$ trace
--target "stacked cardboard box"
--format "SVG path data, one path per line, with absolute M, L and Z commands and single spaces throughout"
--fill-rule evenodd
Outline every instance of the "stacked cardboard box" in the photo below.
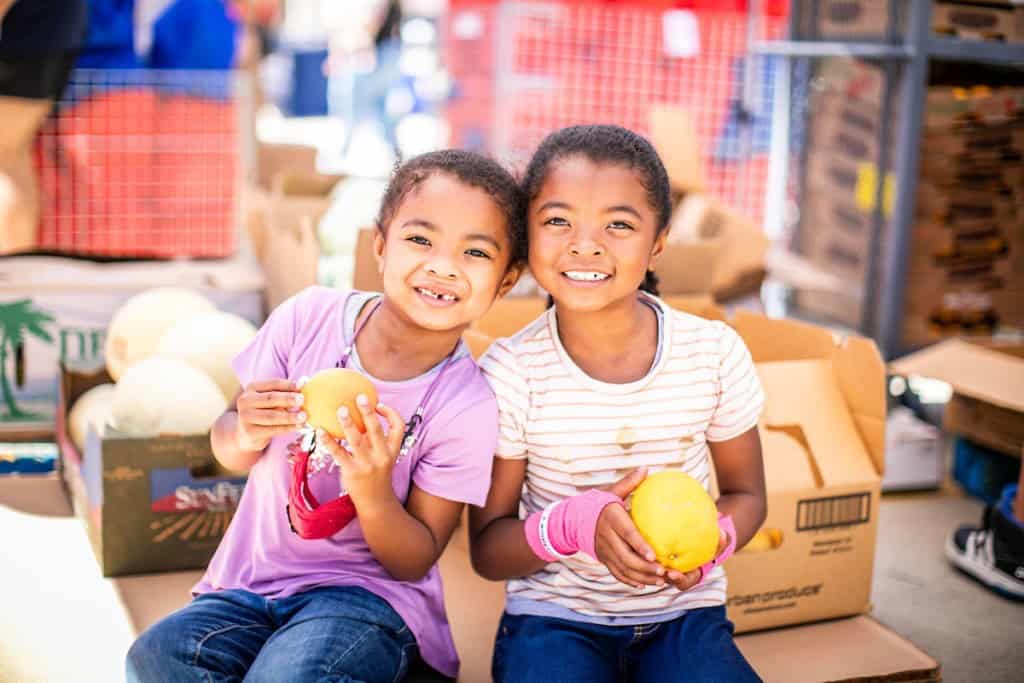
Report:
M 951 334 L 990 333 L 997 324 L 1018 326 L 1024 323 L 1024 223 L 1018 210 L 1024 186 L 1024 88 L 975 88 L 931 87 L 927 95 L 911 252 L 907 269 L 904 342 L 916 346 Z M 846 58 L 823 61 L 819 74 L 823 87 L 812 99 L 805 185 L 797 250 L 813 263 L 851 282 L 850 293 L 798 292 L 797 303 L 801 309 L 851 327 L 859 326 L 863 316 L 861 291 L 869 274 L 872 218 L 879 195 L 884 218 L 891 214 L 895 190 L 893 176 L 879 172 L 878 128 L 881 124 L 884 78 L 880 69 Z M 886 228 L 883 221 L 878 258 L 883 258 Z
M 846 292 L 798 291 L 795 302 L 800 309 L 833 322 L 855 328 L 859 326 L 863 315 L 862 293 L 868 273 L 874 210 L 878 195 L 880 153 L 879 133 L 885 84 L 883 71 L 875 67 L 852 59 L 832 59 L 821 62 L 818 81 L 825 86 L 809 100 L 808 148 L 804 173 L 804 190 L 796 249 L 810 262 L 850 283 Z M 883 211 L 891 209 L 892 179 L 884 175 Z
M 932 87 L 929 92 L 921 150 L 916 212 L 906 294 L 904 342 L 909 345 L 924 344 L 952 334 L 989 334 L 998 326 L 1024 325 L 1024 309 L 1018 300 L 1024 293 L 1024 218 L 1020 211 L 1024 149 L 1024 88 L 972 88 Z
M 934 3 L 932 10 L 932 28 L 937 33 L 972 40 L 986 40 L 1008 42 L 1024 40 L 1024 30 L 1021 26 L 1021 8 L 1014 9 L 1013 0 L 988 0 L 961 2 L 940 0 Z M 889 5 L 895 13 L 895 31 L 899 33 L 904 30 L 910 3 L 899 0 L 817 0 L 814 14 L 805 10 L 803 30 L 807 32 L 813 19 L 817 35 L 823 38 L 876 38 L 886 34 L 889 20 Z

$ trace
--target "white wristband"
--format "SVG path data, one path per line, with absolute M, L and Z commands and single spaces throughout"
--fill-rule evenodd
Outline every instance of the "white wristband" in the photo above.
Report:
M 564 501 L 559 500 L 552 503 L 545 507 L 540 516 L 538 529 L 538 533 L 541 543 L 546 551 L 552 556 L 558 559 L 564 559 L 572 556 L 557 551 L 550 540 L 548 534 L 549 519 L 555 507 Z

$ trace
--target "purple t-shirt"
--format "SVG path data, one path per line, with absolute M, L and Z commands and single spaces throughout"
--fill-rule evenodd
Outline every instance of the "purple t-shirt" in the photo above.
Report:
M 444 608 L 442 582 L 436 566 L 421 580 L 413 582 L 396 581 L 372 555 L 356 519 L 330 539 L 304 540 L 291 531 L 285 511 L 291 477 L 286 447 L 297 438 L 297 433 L 274 438 L 261 459 L 253 466 L 236 513 L 202 580 L 192 590 L 197 594 L 224 589 L 242 589 L 271 598 L 283 598 L 308 589 L 325 586 L 359 586 L 383 598 L 398 612 L 416 637 L 423 659 L 441 673 L 454 677 L 459 665 Z M 415 447 L 394 466 L 393 487 L 399 499 L 405 501 L 412 483 L 428 493 L 454 501 L 483 506 L 488 493 L 497 438 L 497 406 L 494 394 L 462 342 L 429 400 Z M 369 297 L 362 293 L 311 287 L 278 306 L 252 342 L 234 361 L 234 370 L 243 386 L 254 380 L 281 378 L 295 380 L 335 366 L 351 340 L 356 313 Z M 398 383 L 372 379 L 381 401 L 395 408 L 408 421 L 440 368 L 435 368 L 419 377 Z M 340 495 L 340 477 L 336 467 L 310 474 L 310 486 L 321 502 Z M 358 368 L 358 359 L 354 353 L 347 367 Z

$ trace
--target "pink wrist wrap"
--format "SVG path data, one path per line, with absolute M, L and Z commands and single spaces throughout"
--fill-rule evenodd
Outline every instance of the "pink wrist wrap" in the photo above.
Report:
M 719 514 L 718 520 L 719 528 L 727 534 L 728 542 L 727 547 L 716 557 L 699 568 L 700 574 L 700 578 L 696 585 L 700 585 L 713 569 L 723 563 L 734 554 L 736 546 L 736 533 L 734 523 L 730 515 Z
M 595 541 L 597 521 L 604 508 L 611 504 L 622 504 L 622 500 L 610 492 L 593 489 L 551 504 L 542 511 L 531 514 L 525 521 L 525 534 L 529 546 L 538 557 L 551 563 L 581 551 L 596 560 Z

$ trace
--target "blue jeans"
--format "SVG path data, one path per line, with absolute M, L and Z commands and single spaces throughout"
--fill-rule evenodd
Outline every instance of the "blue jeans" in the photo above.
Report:
M 733 639 L 733 624 L 726 618 L 725 607 L 710 607 L 694 610 L 675 620 L 638 626 L 605 626 L 541 616 L 503 614 L 499 627 L 492 668 L 495 683 L 547 683 L 551 682 L 610 683 L 633 681 L 640 683 L 673 683 L 677 682 L 736 683 L 761 681 L 739 651 Z
M 313 681 L 391 683 L 403 679 L 410 663 L 419 657 L 415 639 L 400 616 L 382 599 L 359 587 L 327 587 L 310 590 L 287 598 L 273 600 L 242 590 L 219 591 L 199 596 L 192 603 L 150 627 L 135 641 L 127 656 L 127 681 L 203 682 L 308 682 Z

